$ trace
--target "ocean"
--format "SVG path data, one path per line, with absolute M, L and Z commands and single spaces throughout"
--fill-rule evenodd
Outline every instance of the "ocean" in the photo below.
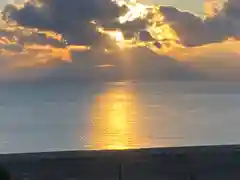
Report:
M 54 151 L 77 150 L 128 149 L 137 148 L 195 146 L 210 145 L 223 145 L 236 144 L 240 143 L 240 82 L 202 81 L 157 81 L 153 82 L 133 81 L 96 83 L 96 82 L 89 83 L 80 81 L 72 82 L 65 81 L 61 82 L 53 82 L 26 83 L 2 83 L 0 86 L 0 153 L 45 152 Z

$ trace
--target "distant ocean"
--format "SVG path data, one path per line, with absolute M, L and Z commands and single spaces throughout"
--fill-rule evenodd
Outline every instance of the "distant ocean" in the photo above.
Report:
M 0 153 L 25 152 L 38 152 L 72 150 L 105 149 L 121 149 L 155 147 L 169 147 L 180 146 L 234 144 L 240 143 L 240 82 L 227 82 L 181 81 L 161 81 L 152 83 L 142 82 L 123 82 L 101 83 L 61 82 L 21 83 L 3 84 L 0 85 Z

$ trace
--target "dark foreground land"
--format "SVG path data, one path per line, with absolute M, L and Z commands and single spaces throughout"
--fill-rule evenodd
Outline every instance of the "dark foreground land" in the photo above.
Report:
M 12 180 L 21 180 L 25 179 L 34 180 L 73 180 L 77 179 L 86 180 L 167 180 L 240 180 L 240 146 L 215 146 L 213 147 L 195 147 L 152 149 L 117 151 L 86 151 L 64 152 L 35 153 L 29 154 L 16 154 L 0 155 L 0 163 L 9 173 Z

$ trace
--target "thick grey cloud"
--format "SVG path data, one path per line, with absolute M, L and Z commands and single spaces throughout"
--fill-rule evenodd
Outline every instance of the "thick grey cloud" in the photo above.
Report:
M 221 42 L 229 37 L 233 37 L 238 38 L 240 30 L 240 2 L 235 0 L 229 0 L 224 6 L 221 12 L 216 16 L 211 18 L 203 19 L 191 13 L 192 12 L 181 11 L 173 7 L 161 7 L 160 11 L 163 13 L 166 18 L 167 22 L 171 24 L 172 28 L 176 31 L 180 38 L 183 44 L 187 46 L 195 46 L 207 44 L 217 42 Z
M 127 31 L 131 34 L 145 28 L 147 21 L 145 20 L 138 20 L 121 25 L 122 24 L 117 23 L 116 18 L 121 14 L 126 11 L 126 7 L 120 8 L 110 0 L 61 0 L 38 0 L 38 5 L 34 5 L 34 3 L 27 3 L 22 7 L 14 10 L 11 17 L 16 20 L 19 25 L 55 31 L 64 35 L 65 38 L 72 44 L 84 44 L 91 45 L 102 40 L 102 36 L 95 31 L 95 25 L 88 23 L 92 20 L 97 20 L 106 27 L 115 28 L 120 28 L 125 31 Z M 164 15 L 166 20 L 176 32 L 185 46 L 197 46 L 216 42 L 220 42 L 230 37 L 234 37 L 238 38 L 240 34 L 240 2 L 237 0 L 230 0 L 224 4 L 224 7 L 218 15 L 212 18 L 204 19 L 190 12 L 180 10 L 174 7 L 161 6 L 160 10 Z M 7 5 L 5 9 L 10 8 Z
M 11 5 L 6 6 L 4 12 L 8 11 L 12 11 L 12 19 L 16 20 L 19 25 L 47 30 L 57 31 L 55 32 L 61 33 L 68 37 L 72 44 L 73 43 L 90 44 L 98 38 L 94 26 L 89 23 L 92 20 L 98 20 L 103 22 L 112 20 L 121 14 L 121 9 L 114 3 L 110 0 L 90 0 L 86 1 L 78 0 L 39 0 L 35 5 L 32 0 L 28 3 L 25 3 L 23 7 L 15 8 Z

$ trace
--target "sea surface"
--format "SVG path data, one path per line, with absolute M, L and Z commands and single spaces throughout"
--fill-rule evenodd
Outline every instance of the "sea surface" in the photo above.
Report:
M 142 82 L 133 81 L 101 83 L 69 82 L 60 82 L 22 83 L 0 84 L 0 153 L 40 152 L 74 150 L 124 149 L 135 148 L 164 147 L 170 147 L 204 145 L 219 145 L 240 144 L 240 82 L 192 81 L 176 81 Z

